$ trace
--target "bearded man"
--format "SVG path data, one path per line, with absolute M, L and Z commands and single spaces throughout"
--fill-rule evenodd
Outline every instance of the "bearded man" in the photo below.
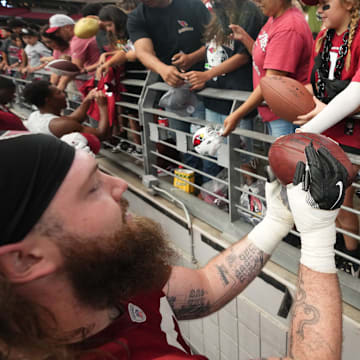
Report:
M 308 158 L 311 173 L 310 190 L 302 191 L 301 180 L 287 191 L 293 215 L 282 203 L 280 196 L 280 184 L 275 180 L 266 185 L 268 210 L 264 220 L 242 239 L 214 258 L 204 268 L 192 269 L 169 265 L 173 255 L 158 225 L 149 219 L 129 216 L 123 195 L 127 188 L 126 181 L 108 175 L 100 171 L 94 157 L 81 150 L 76 150 L 55 137 L 42 134 L 31 134 L 0 139 L 1 168 L 0 179 L 1 202 L 0 211 L 2 222 L 0 242 L 0 353 L 10 359 L 125 359 L 207 359 L 201 355 L 193 355 L 181 335 L 177 320 L 200 318 L 220 309 L 242 291 L 259 273 L 276 246 L 294 225 L 293 214 L 298 229 L 301 233 L 304 251 L 301 258 L 299 285 L 301 289 L 295 308 L 291 349 L 291 358 L 304 359 L 310 354 L 319 359 L 339 359 L 341 344 L 341 301 L 334 259 L 335 221 L 338 210 L 329 210 L 335 205 L 340 206 L 337 183 L 346 181 L 347 173 L 328 153 L 324 155 L 313 150 Z M 315 320 L 304 326 L 310 309 L 318 314 Z M 326 199 L 314 184 L 318 184 L 325 179 Z M 315 209 L 306 203 L 305 197 L 311 195 Z M 298 179 L 304 179 L 304 166 L 299 168 Z M 316 349 L 311 345 L 315 338 L 318 344 Z

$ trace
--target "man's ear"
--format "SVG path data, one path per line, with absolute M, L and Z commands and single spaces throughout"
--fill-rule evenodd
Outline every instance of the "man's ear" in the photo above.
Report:
M 41 247 L 36 244 L 30 242 L 30 244 L 23 241 L 18 243 L 2 246 L 0 246 L 0 269 L 11 283 L 24 284 L 48 275 L 54 272 L 56 268 L 56 264 L 54 260 L 50 255 L 46 247 Z

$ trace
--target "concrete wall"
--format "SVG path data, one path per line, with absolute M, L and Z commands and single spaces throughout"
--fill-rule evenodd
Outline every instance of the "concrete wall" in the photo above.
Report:
M 194 351 L 205 355 L 212 360 L 241 360 L 259 358 L 265 358 L 271 356 L 286 356 L 288 349 L 288 330 L 291 318 L 290 314 L 285 318 L 276 315 L 284 298 L 284 292 L 262 278 L 258 278 L 247 287 L 244 292 L 217 313 L 199 320 L 185 321 L 179 322 L 184 337 L 189 343 Z M 199 264 L 195 265 L 191 262 L 191 242 L 188 232 L 185 227 L 172 219 L 162 209 L 158 210 L 129 191 L 126 196 L 130 202 L 130 210 L 140 215 L 148 216 L 161 223 L 172 242 L 179 251 L 179 265 L 190 267 L 203 265 L 219 252 L 203 241 L 205 237 L 216 243 L 217 241 L 212 232 L 207 233 L 195 227 L 194 232 L 195 256 Z M 360 323 L 346 316 L 344 320 L 344 346 L 342 360 L 352 360 L 356 358 L 356 354 L 360 354 Z M 284 279 L 278 274 L 273 274 L 275 279 L 286 286 L 293 293 L 296 287 Z M 220 240 L 220 245 L 224 246 L 224 241 Z

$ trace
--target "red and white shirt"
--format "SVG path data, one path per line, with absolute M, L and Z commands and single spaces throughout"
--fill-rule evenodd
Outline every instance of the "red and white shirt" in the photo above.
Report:
M 302 83 L 306 83 L 311 52 L 313 41 L 312 34 L 304 16 L 297 8 L 292 7 L 287 10 L 280 16 L 276 18 L 270 17 L 261 30 L 254 44 L 252 52 L 253 60 L 253 88 L 256 88 L 268 69 L 283 71 L 290 74 L 287 76 L 294 78 Z M 280 118 L 267 107 L 259 106 L 258 110 L 264 121 L 272 121 Z
M 195 360 L 207 360 L 207 358 L 201 355 L 192 355 L 189 347 L 185 342 L 181 334 L 177 320 L 165 295 L 161 290 L 135 297 L 121 306 L 125 311 L 120 317 L 104 330 L 80 344 L 75 345 L 76 350 L 87 351 L 80 360 L 90 360 L 105 359 L 104 354 L 110 354 L 116 359 L 147 360 L 155 359 L 160 360 L 190 359 Z

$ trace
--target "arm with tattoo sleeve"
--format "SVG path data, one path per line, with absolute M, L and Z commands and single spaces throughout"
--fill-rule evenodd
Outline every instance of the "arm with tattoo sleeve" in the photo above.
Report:
M 270 256 L 259 249 L 246 237 L 229 248 L 213 259 L 203 268 L 198 270 L 194 270 L 180 267 L 174 267 L 170 278 L 164 290 L 173 309 L 176 316 L 179 320 L 189 319 L 193 319 L 206 316 L 222 307 L 240 293 L 258 274 Z
M 280 195 L 281 186 L 276 179 L 270 183 L 266 183 L 266 190 L 267 212 L 265 218 L 245 237 L 214 258 L 203 268 L 195 270 L 178 267 L 174 267 L 169 280 L 164 290 L 173 309 L 178 319 L 192 319 L 205 316 L 221 308 L 239 294 L 260 272 L 276 246 L 281 240 L 293 228 L 293 220 L 290 211 L 283 205 Z

